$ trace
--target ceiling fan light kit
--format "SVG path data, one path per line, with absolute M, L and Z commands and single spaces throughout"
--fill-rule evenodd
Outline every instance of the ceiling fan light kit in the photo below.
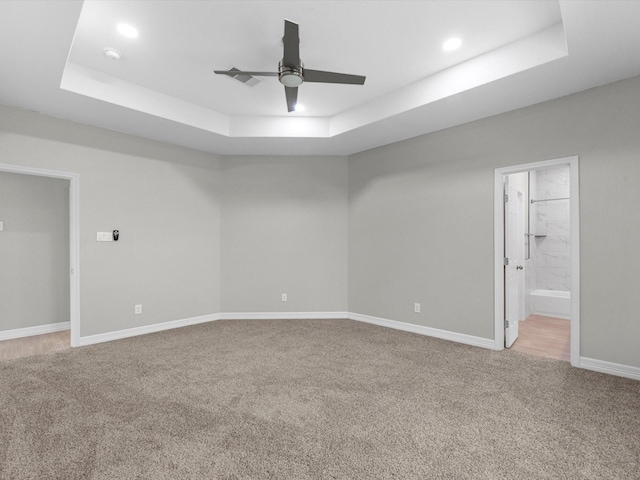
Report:
M 299 55 L 299 29 L 298 24 L 285 19 L 285 31 L 283 39 L 284 51 L 283 59 L 278 63 L 278 72 L 240 71 L 236 69 L 228 70 L 214 70 L 214 73 L 235 77 L 239 75 L 256 76 L 267 76 L 276 77 L 285 88 L 285 94 L 287 103 L 288 113 L 296 110 L 298 87 L 305 82 L 314 83 L 326 83 L 360 85 L 364 84 L 366 77 L 362 76 L 317 70 L 309 70 L 305 69 Z
M 302 84 L 304 81 L 303 70 L 297 70 L 293 68 L 285 66 L 280 61 L 279 66 L 279 74 L 278 78 L 281 84 L 282 84 L 286 87 L 296 87 Z

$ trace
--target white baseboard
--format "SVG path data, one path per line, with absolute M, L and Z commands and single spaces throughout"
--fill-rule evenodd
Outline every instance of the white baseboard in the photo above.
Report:
M 636 380 L 640 380 L 640 367 L 635 367 L 606 361 L 583 357 L 580 357 L 580 363 L 578 367 L 594 371 L 628 378 Z
M 61 331 L 70 329 L 70 322 L 61 322 L 57 323 L 9 330 L 0 331 L 0 341 L 39 335 Z
M 220 314 L 212 314 L 161 323 L 143 326 L 122 330 L 87 336 L 79 338 L 79 346 L 83 346 L 110 341 L 172 329 L 219 320 Z
M 443 339 L 465 344 L 491 349 L 495 348 L 493 339 L 488 339 L 412 324 L 387 319 L 349 312 L 227 312 L 196 317 L 138 327 L 84 337 L 80 337 L 79 346 L 89 345 L 182 327 L 219 320 L 259 320 L 282 319 L 349 319 Z
M 429 327 L 413 324 L 377 317 L 355 313 L 349 313 L 348 318 L 354 320 L 400 330 L 438 338 L 489 349 L 495 350 L 495 340 L 458 333 Z
M 193 325 L 220 320 L 258 320 L 281 319 L 348 319 L 390 328 L 438 338 L 474 346 L 495 350 L 495 340 L 408 323 L 388 319 L 350 312 L 230 312 L 201 316 L 155 324 L 89 336 L 79 338 L 79 346 L 83 346 Z M 640 380 L 640 367 L 636 367 L 584 357 L 580 357 L 579 368 L 633 379 Z M 0 341 L 10 339 L 55 332 L 70 329 L 70 322 L 62 322 L 54 324 L 4 331 L 0 331 Z
M 241 320 L 264 319 L 331 319 L 348 318 L 348 312 L 249 312 L 245 313 L 225 313 L 213 314 L 155 324 L 82 337 L 79 340 L 78 346 L 84 346 L 141 335 L 208 322 L 220 320 Z
M 273 319 L 345 319 L 349 318 L 349 312 L 234 312 L 232 313 L 220 313 L 219 315 L 221 320 L 250 320 Z

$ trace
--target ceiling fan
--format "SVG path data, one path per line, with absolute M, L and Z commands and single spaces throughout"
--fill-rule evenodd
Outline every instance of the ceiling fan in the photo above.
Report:
M 294 111 L 296 106 L 298 93 L 298 86 L 305 82 L 363 85 L 367 77 L 355 75 L 308 69 L 304 67 L 299 55 L 299 25 L 286 19 L 283 41 L 284 47 L 283 59 L 278 63 L 278 72 L 240 71 L 236 69 L 230 70 L 214 70 L 214 74 L 223 74 L 233 77 L 241 75 L 278 77 L 279 82 L 284 85 L 288 112 Z

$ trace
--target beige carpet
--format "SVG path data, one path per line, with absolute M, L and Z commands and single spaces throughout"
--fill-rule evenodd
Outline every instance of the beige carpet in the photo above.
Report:
M 387 478 L 408 479 L 640 479 L 640 382 L 572 368 L 565 362 L 539 358 L 516 352 L 495 352 L 346 320 L 271 320 L 267 321 L 222 321 L 56 353 L 0 363 L 0 479 L 346 479 Z

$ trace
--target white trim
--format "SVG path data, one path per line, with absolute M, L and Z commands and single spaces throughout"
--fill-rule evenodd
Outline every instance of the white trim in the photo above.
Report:
M 8 340 L 51 333 L 62 331 L 70 329 L 70 322 L 61 322 L 57 323 L 36 326 L 0 331 L 0 341 Z
M 120 339 L 208 322 L 220 320 L 266 320 L 289 319 L 348 319 L 443 339 L 484 348 L 494 349 L 494 341 L 490 339 L 472 336 L 383 318 L 348 312 L 229 312 L 225 313 L 207 315 L 155 324 L 89 336 L 80 338 L 79 345 L 87 345 Z
M 504 173 L 499 169 L 495 169 L 494 174 L 494 342 L 494 350 L 500 350 L 504 349 L 504 339 L 505 335 L 504 328 L 505 311 L 504 306 L 504 197 Z
M 70 286 L 70 327 L 71 333 L 70 343 L 72 347 L 79 345 L 80 333 L 80 257 L 79 246 L 80 218 L 79 175 L 75 173 L 0 163 L 0 172 L 16 173 L 54 178 L 65 179 L 69 180 L 69 222 L 70 234 L 69 238 L 70 260 L 69 270 Z
M 350 313 L 346 312 L 233 312 L 231 313 L 220 313 L 219 315 L 221 320 L 258 320 L 281 319 L 347 319 Z
M 490 349 L 495 349 L 494 340 L 485 338 L 468 335 L 434 328 L 377 317 L 355 313 L 348 313 L 349 319 L 390 328 L 419 334 L 479 347 Z
M 576 366 L 580 366 L 580 254 L 579 195 L 579 165 L 578 156 L 572 157 L 569 163 L 570 167 L 570 251 L 571 269 L 571 302 L 570 347 L 570 357 L 571 365 Z
M 0 163 L 0 171 L 38 176 L 50 177 L 53 178 L 68 179 L 78 174 L 72 173 L 38 168 L 34 167 L 24 166 L 9 164 Z
M 570 225 L 571 233 L 570 238 L 571 260 L 571 313 L 570 352 L 571 366 L 580 367 L 580 248 L 579 207 L 579 161 L 578 156 L 571 156 L 562 158 L 498 168 L 494 172 L 494 318 L 494 336 L 495 340 L 494 349 L 501 351 L 504 347 L 504 284 L 503 269 L 504 235 L 503 198 L 503 177 L 506 175 L 562 165 L 570 165 Z
M 79 338 L 78 346 L 83 346 L 121 339 L 183 327 L 220 320 L 248 320 L 257 319 L 261 320 L 276 319 L 333 319 L 348 318 L 348 312 L 252 312 L 250 313 L 223 313 L 206 315 L 171 321 L 126 329 L 83 337 Z
M 636 380 L 640 380 L 640 367 L 636 367 L 600 360 L 584 357 L 580 357 L 580 368 L 594 371 L 628 378 Z
M 80 184 L 79 175 L 73 173 L 70 179 L 69 202 L 70 211 L 69 215 L 70 233 L 70 297 L 70 305 L 71 335 L 70 342 L 71 348 L 79 345 L 81 322 L 80 305 Z
M 79 346 L 83 346 L 116 340 L 152 333 L 193 325 L 219 320 L 220 314 L 212 314 L 184 319 L 154 324 L 99 334 L 82 337 L 79 338 Z
M 173 329 L 220 320 L 260 320 L 283 319 L 347 319 L 442 339 L 483 348 L 496 350 L 494 340 L 413 324 L 388 319 L 350 312 L 251 312 L 247 313 L 226 313 L 206 315 L 127 329 L 79 338 L 78 346 L 84 346 Z M 579 367 L 599 372 L 640 380 L 640 368 L 590 358 L 580 357 Z M 64 330 L 69 328 L 69 321 L 53 324 L 0 332 L 0 340 L 4 340 Z

